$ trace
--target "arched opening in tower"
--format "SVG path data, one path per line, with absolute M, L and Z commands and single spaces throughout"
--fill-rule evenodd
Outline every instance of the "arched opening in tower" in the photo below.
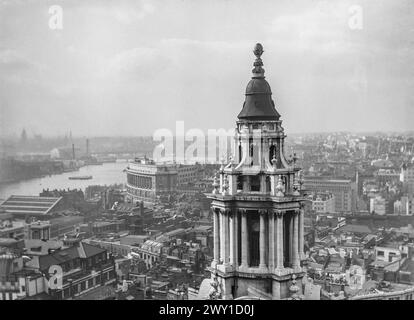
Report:
M 254 149 L 253 139 L 254 138 L 249 138 L 249 151 L 250 161 L 251 161 L 250 165 L 253 166 Z
M 240 191 L 238 190 L 242 191 L 243 189 L 243 177 L 244 176 L 240 175 L 238 176 L 237 177 L 237 191 Z
M 271 181 L 270 176 L 266 176 L 266 193 L 270 193 L 271 191 Z
M 251 191 L 258 192 L 260 192 L 260 176 L 256 175 L 258 176 L 251 176 L 250 182 L 251 184 Z
M 281 178 L 283 183 L 284 189 L 285 194 L 289 189 L 290 187 L 288 184 L 288 181 L 289 183 L 287 176 L 283 175 L 282 176 Z
M 276 147 L 275 145 L 271 145 L 269 149 L 269 161 L 272 165 L 272 160 L 275 156 L 276 151 Z
M 242 146 L 240 143 L 238 147 L 239 162 L 239 164 L 242 160 L 243 159 Z
M 290 257 L 291 257 L 290 253 L 291 229 L 291 216 L 286 214 L 285 214 L 283 218 L 283 249 L 284 267 L 290 267 Z

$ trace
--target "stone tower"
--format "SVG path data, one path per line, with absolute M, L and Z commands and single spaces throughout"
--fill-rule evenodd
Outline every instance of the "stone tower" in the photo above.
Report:
M 253 51 L 256 57 L 252 78 L 246 88 L 245 101 L 237 120 L 234 140 L 235 154 L 226 165 L 222 165 L 219 172 L 219 180 L 215 178 L 213 192 L 207 196 L 212 200 L 212 208 L 214 223 L 214 259 L 210 268 L 213 280 L 218 283 L 221 299 L 228 299 L 260 297 L 270 299 L 283 299 L 290 296 L 289 288 L 294 279 L 300 288 L 304 272 L 301 267 L 301 261 L 304 257 L 304 203 L 306 199 L 301 192 L 301 171 L 296 165 L 296 154 L 288 160 L 284 154 L 284 130 L 281 126 L 282 122 L 273 102 L 271 88 L 265 79 L 262 60 L 263 46 L 257 43 Z

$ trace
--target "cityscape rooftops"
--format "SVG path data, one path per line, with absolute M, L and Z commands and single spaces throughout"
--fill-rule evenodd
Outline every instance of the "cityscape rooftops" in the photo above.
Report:
M 99 247 L 88 244 L 84 242 L 80 242 L 79 245 L 60 250 L 57 250 L 52 253 L 47 255 L 39 256 L 38 259 L 34 259 L 27 262 L 27 266 L 37 268 L 40 270 L 47 270 L 52 265 L 59 265 L 65 262 L 72 260 L 76 258 L 87 258 L 106 252 L 106 250 Z
M 317 201 L 325 201 L 334 198 L 334 195 L 332 193 L 328 192 L 318 192 L 310 195 L 309 196 L 312 200 Z
M 345 232 L 363 234 L 371 234 L 372 232 L 369 227 L 365 226 L 366 225 L 347 224 L 337 229 L 338 232 L 345 233 Z
M 348 290 L 348 294 L 353 298 L 362 298 L 368 296 L 379 296 L 383 294 L 407 290 L 408 289 L 412 290 L 412 286 L 407 285 L 398 283 L 392 283 L 383 281 L 379 282 L 380 281 L 369 280 L 363 284 L 361 289 L 355 290 Z
M 30 239 L 32 240 L 25 239 L 24 242 L 26 250 L 25 249 L 25 254 L 34 255 L 46 255 L 50 253 L 50 250 L 55 250 L 59 249 L 63 247 L 63 243 L 61 241 L 51 240 L 46 241 L 35 239 Z

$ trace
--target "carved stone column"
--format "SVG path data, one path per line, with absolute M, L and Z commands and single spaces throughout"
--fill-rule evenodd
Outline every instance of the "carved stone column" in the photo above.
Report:
M 288 249 L 289 255 L 289 265 L 292 266 L 293 262 L 293 257 L 294 239 L 294 218 L 292 213 L 289 213 L 289 224 L 288 228 L 289 240 L 288 246 L 289 250 Z
M 225 252 L 225 246 L 226 248 L 225 239 L 225 221 L 224 210 L 222 209 L 219 210 L 220 220 L 220 264 L 224 264 Z
M 305 259 L 304 248 L 304 207 L 302 206 L 300 210 L 299 219 L 299 256 L 300 260 L 301 260 Z
M 230 211 L 228 209 L 224 209 L 222 213 L 224 221 L 224 256 L 223 263 L 224 265 L 228 265 L 229 263 L 230 251 L 229 253 L 230 246 L 229 227 L 229 215 Z
M 242 260 L 241 267 L 247 268 L 248 266 L 248 237 L 247 218 L 247 213 L 246 209 L 241 211 L 242 217 L 241 235 L 242 241 Z
M 298 210 L 294 212 L 293 217 L 293 233 L 292 260 L 292 268 L 296 268 L 300 266 L 299 252 L 299 242 L 298 244 L 299 236 L 299 210 Z
M 268 216 L 269 236 L 269 244 L 268 249 L 269 247 L 269 251 L 268 258 L 269 256 L 268 266 L 270 270 L 273 270 L 275 266 L 275 247 L 276 243 L 275 234 L 275 227 L 274 214 L 273 210 L 269 210 L 268 212 Z
M 213 261 L 216 266 L 219 262 L 220 258 L 220 248 L 219 219 L 219 214 L 217 209 L 215 208 L 213 208 L 213 218 L 214 238 L 214 257 Z
M 280 270 L 284 268 L 284 244 L 283 223 L 283 219 L 284 219 L 282 211 L 277 211 L 276 214 L 277 244 L 276 269 Z
M 234 222 L 234 265 L 237 269 L 239 265 L 240 264 L 239 257 L 239 245 L 240 247 L 239 238 L 239 214 L 238 210 L 236 210 L 233 212 L 234 214 L 233 218 Z
M 229 211 L 229 219 L 230 231 L 229 235 L 230 239 L 230 265 L 234 266 L 234 268 L 237 264 L 236 252 L 237 254 L 236 239 L 236 234 L 235 223 L 237 219 L 236 213 L 235 211 L 231 211 L 230 213 Z
M 265 230 L 265 218 L 266 210 L 259 210 L 260 220 L 260 226 L 259 245 L 259 249 L 260 257 L 259 268 L 264 269 L 266 268 L 266 259 L 265 261 L 266 249 Z

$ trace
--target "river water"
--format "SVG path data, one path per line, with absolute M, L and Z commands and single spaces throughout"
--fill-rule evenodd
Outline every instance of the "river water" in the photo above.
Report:
M 79 171 L 70 172 L 26 180 L 4 184 L 0 184 L 0 199 L 5 199 L 12 195 L 38 195 L 44 189 L 76 189 L 74 188 L 85 190 L 86 187 L 90 185 L 105 185 L 125 183 L 126 179 L 126 175 L 123 171 L 127 166 L 127 161 L 119 161 L 112 163 L 104 163 L 103 165 L 87 166 L 80 168 Z M 90 175 L 94 178 L 87 180 L 69 180 L 69 176 L 84 176 L 86 175 Z

